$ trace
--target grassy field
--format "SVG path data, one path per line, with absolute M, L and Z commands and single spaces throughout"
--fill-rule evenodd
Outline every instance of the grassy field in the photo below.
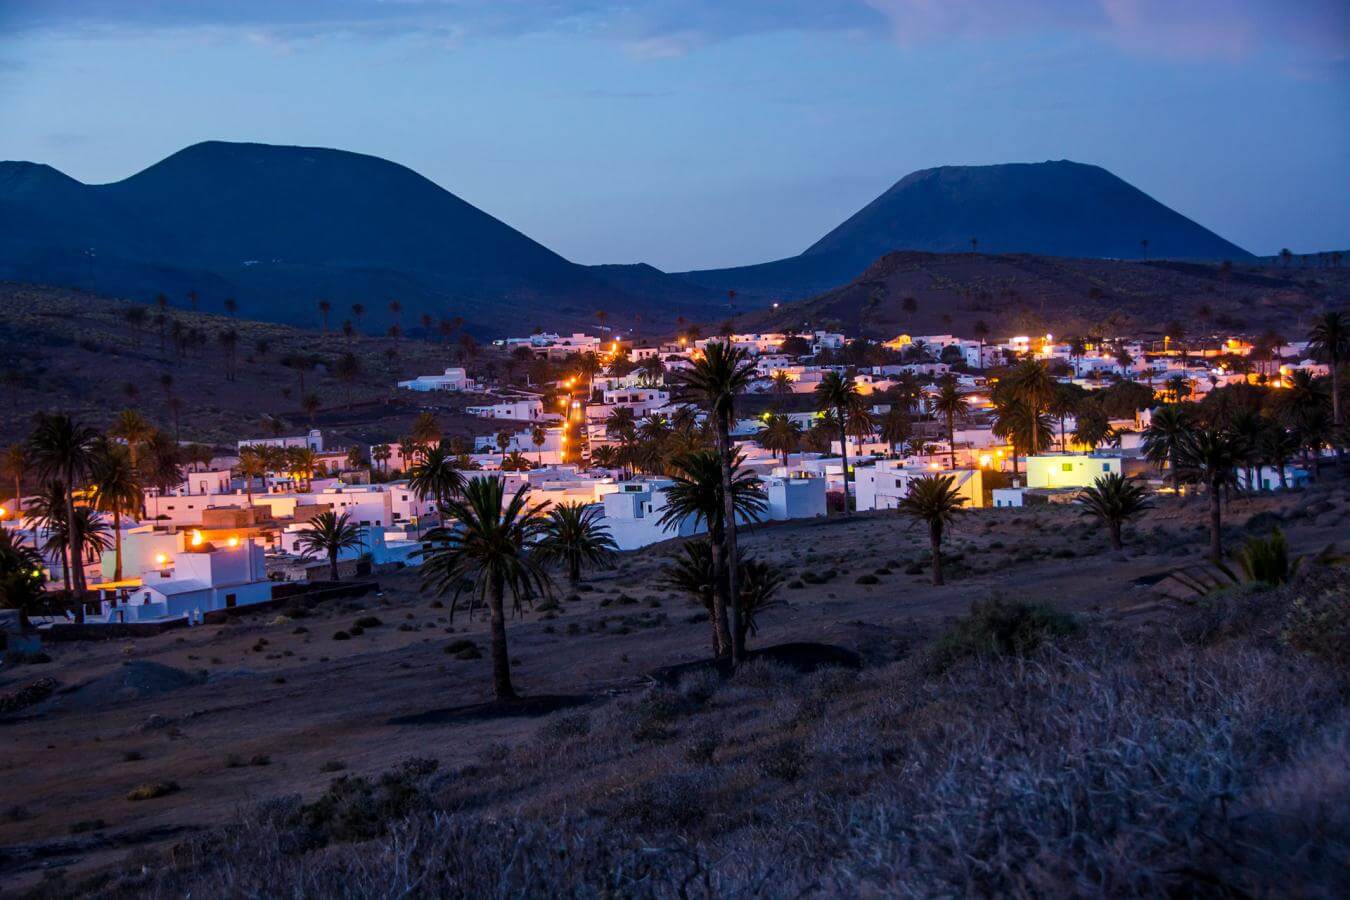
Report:
M 653 671 L 707 657 L 707 616 L 661 580 L 674 542 L 623 555 L 616 570 L 589 574 L 584 590 L 537 605 L 509 624 L 517 687 L 530 697 L 567 696 L 575 705 L 544 716 L 472 716 L 462 710 L 490 697 L 485 624 L 418 592 L 415 573 L 381 577 L 379 594 L 132 641 L 52 645 L 52 660 L 3 675 L 1 695 L 47 676 L 60 686 L 49 699 L 0 721 L 0 763 L 10 807 L 0 821 L 0 882 L 40 895 L 185 896 L 783 895 L 787 894 L 1344 896 L 1350 849 L 1350 607 L 1343 570 L 1308 561 L 1290 586 L 1235 588 L 1177 603 L 1160 590 L 1162 574 L 1203 560 L 1206 505 L 1161 498 L 1116 551 L 1071 507 L 986 511 L 963 516 L 950 541 L 949 586 L 931 587 L 924 569 L 926 535 L 892 512 L 754 528 L 742 549 L 786 575 L 782 606 L 764 611 L 752 647 L 816 641 L 857 652 L 863 668 L 801 672 L 755 662 L 727 681 L 703 671 L 655 681 Z M 1233 501 L 1227 508 L 1228 545 L 1281 525 L 1297 553 L 1313 553 L 1350 537 L 1350 489 L 1330 479 L 1303 491 Z M 130 678 L 127 663 L 165 666 L 154 678 Z
M 0 443 L 22 438 L 34 412 L 59 409 L 94 427 L 106 426 L 121 409 L 132 407 L 185 440 L 231 444 L 237 439 L 270 435 L 270 418 L 280 418 L 291 433 L 314 426 L 360 441 L 389 440 L 402 435 L 421 407 L 436 408 L 448 433 L 483 427 L 474 420 L 455 415 L 468 400 L 461 397 L 396 394 L 396 380 L 438 372 L 455 363 L 460 349 L 456 334 L 444 342 L 363 335 L 356 326 L 350 338 L 338 328 L 343 316 L 334 313 L 334 328 L 325 332 L 168 308 L 163 329 L 154 321 L 157 308 L 58 288 L 0 282 Z M 348 380 L 339 376 L 341 359 L 349 352 L 357 362 L 357 370 Z M 302 402 L 310 394 L 318 397 L 320 407 L 311 413 Z M 134 309 L 147 317 L 138 323 L 127 318 Z M 233 350 L 220 336 L 234 332 Z

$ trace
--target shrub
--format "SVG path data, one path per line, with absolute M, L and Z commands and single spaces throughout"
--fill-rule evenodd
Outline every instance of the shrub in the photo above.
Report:
M 346 764 L 342 760 L 328 760 L 319 767 L 320 773 L 332 773 L 342 771 L 346 769 Z
M 875 574 L 865 574 L 858 576 L 855 580 L 855 584 L 862 585 L 876 585 L 880 583 L 880 579 Z
M 311 843 L 321 846 L 331 842 L 349 842 L 367 840 L 383 834 L 394 819 L 432 808 L 430 776 L 437 770 L 438 762 L 427 759 L 409 759 L 399 769 L 384 773 L 374 782 L 359 776 L 341 776 L 333 781 L 326 792 L 314 802 L 299 809 L 295 817 L 308 830 Z
M 336 641 L 346 641 L 351 639 L 351 635 L 347 631 L 339 630 L 333 634 L 332 639 Z
M 938 641 L 935 648 L 940 660 L 947 661 L 966 656 L 1027 656 L 1049 640 L 1074 633 L 1077 625 L 1072 616 L 1045 605 L 1017 601 L 1009 603 L 997 597 L 974 602 L 968 615 L 957 619 L 950 628 Z
M 589 714 L 582 712 L 577 712 L 553 716 L 540 729 L 537 736 L 540 741 L 547 743 L 561 742 L 571 738 L 584 736 L 590 733 L 591 727 L 591 720 Z
M 359 628 L 364 629 L 380 627 L 384 624 L 378 617 L 372 615 L 360 617 L 354 621 L 354 628 Z
M 138 786 L 128 793 L 126 799 L 130 801 L 141 801 L 159 798 L 178 792 L 181 788 L 176 781 L 164 781 L 162 782 L 149 783 Z
M 1342 589 L 1308 590 L 1293 600 L 1282 624 L 1280 639 L 1291 648 L 1320 657 L 1341 668 L 1350 670 L 1350 596 Z

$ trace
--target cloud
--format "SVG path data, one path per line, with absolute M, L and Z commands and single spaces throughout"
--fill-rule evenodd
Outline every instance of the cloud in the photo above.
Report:
M 1350 58 L 1350 5 L 1343 0 L 944 0 L 631 0 L 621 3 L 598 0 L 311 0 L 292 3 L 260 0 L 7 0 L 0 1 L 0 33 L 16 34 L 33 30 L 110 34 L 198 28 L 237 35 L 279 47 L 297 48 L 318 40 L 411 38 L 450 48 L 475 39 L 552 33 L 616 42 L 637 58 L 658 59 L 684 55 L 713 44 L 745 36 L 782 32 L 845 33 L 893 39 L 904 48 L 953 39 L 997 38 L 1035 33 L 1087 33 L 1134 53 L 1210 57 L 1236 57 L 1271 48 L 1295 48 L 1325 62 Z

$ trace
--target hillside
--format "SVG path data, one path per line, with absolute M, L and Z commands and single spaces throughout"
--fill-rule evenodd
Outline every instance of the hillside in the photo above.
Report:
M 1204 556 L 1206 504 L 1163 496 L 1128 530 L 1125 552 L 1111 552 L 1103 531 L 1064 504 L 962 513 L 950 534 L 949 586 L 927 583 L 927 535 L 894 510 L 746 530 L 741 548 L 785 577 L 779 603 L 760 611 L 751 649 L 819 641 L 858 655 L 863 667 L 799 673 L 778 660 L 754 660 L 726 681 L 705 670 L 655 680 L 653 672 L 706 658 L 709 634 L 703 609 L 661 576 L 678 543 L 622 554 L 617 571 L 589 571 L 578 593 L 529 604 L 507 624 L 513 676 L 528 701 L 517 709 L 477 705 L 491 697 L 486 616 L 457 614 L 421 591 L 416 570 L 378 575 L 378 589 L 360 597 L 288 605 L 146 638 L 46 645 L 51 662 L 0 669 L 0 698 L 46 677 L 57 686 L 47 701 L 0 718 L 0 765 L 12 773 L 0 826 L 0 879 L 16 896 L 61 897 L 757 897 L 762 896 L 1345 897 L 1350 817 L 1346 572 L 1308 559 L 1294 585 L 1223 590 L 1193 603 L 1177 603 L 1145 585 Z M 1233 500 L 1223 515 L 1232 545 L 1281 523 L 1293 553 L 1313 553 L 1350 535 L 1346 484 L 1329 473 L 1309 489 Z M 107 699 L 138 666 L 180 677 L 154 680 Z
M 896 252 L 882 256 L 849 283 L 816 296 L 747 314 L 736 321 L 744 330 L 772 330 L 810 325 L 840 328 L 851 334 L 885 340 L 898 334 L 956 333 L 973 337 L 975 322 L 984 321 L 994 333 L 1161 333 L 1165 325 L 1179 321 L 1190 335 L 1274 330 L 1291 339 L 1305 331 L 1308 316 L 1324 308 L 1350 305 L 1350 269 L 1237 264 L 1231 266 L 1183 262 L 1074 259 L 1012 254 Z
M 981 166 L 946 166 L 913 172 L 797 256 L 753 266 L 682 273 L 684 278 L 707 287 L 784 298 L 800 298 L 845 283 L 875 259 L 893 251 L 1020 253 L 1072 258 L 1240 261 L 1252 259 L 1249 253 L 1171 209 L 1101 167 L 1061 160 L 1040 163 Z
M 30 163 L 0 163 L 0 223 L 11 223 L 0 229 L 0 278 L 67 285 L 147 300 L 162 292 L 176 299 L 196 291 L 203 308 L 219 312 L 230 296 L 243 314 L 263 320 L 315 324 L 317 300 L 328 299 L 344 318 L 350 305 L 358 302 L 374 313 L 367 325 L 381 332 L 392 323 L 384 308 L 396 297 L 415 323 L 421 314 L 463 318 L 468 328 L 483 337 L 536 315 L 557 328 L 591 323 L 596 309 L 615 309 L 663 321 L 669 294 L 685 294 L 695 306 L 702 292 L 651 269 L 644 291 L 632 292 L 591 269 L 569 261 L 405 167 L 375 157 L 336 150 L 219 142 L 193 145 L 124 180 L 104 185 L 85 185 L 49 167 Z M 654 287 L 668 296 L 649 297 Z
M 396 394 L 395 381 L 442 370 L 464 353 L 455 334 L 445 343 L 325 332 L 169 307 L 162 335 L 152 315 L 137 323 L 127 319 L 128 311 L 147 312 L 142 305 L 61 288 L 0 283 L 0 445 L 25 437 L 38 410 L 61 410 L 92 426 L 106 427 L 121 409 L 132 407 L 185 440 L 216 444 L 269 435 L 269 418 L 279 418 L 292 433 L 318 426 L 340 441 L 374 443 L 403 435 L 421 408 L 434 407 L 448 433 L 488 433 L 492 424 L 458 414 L 467 400 L 462 397 Z M 359 360 L 359 371 L 349 384 L 335 376 L 335 362 L 349 351 Z M 318 396 L 321 406 L 311 415 L 301 404 L 306 393 Z M 229 329 L 238 335 L 232 355 L 220 338 Z M 184 336 L 181 349 L 174 333 Z

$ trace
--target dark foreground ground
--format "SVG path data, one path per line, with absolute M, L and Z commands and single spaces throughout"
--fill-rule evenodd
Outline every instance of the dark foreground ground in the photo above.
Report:
M 782 567 L 792 580 L 752 643 L 819 642 L 857 652 L 863 667 L 801 673 L 781 664 L 754 662 L 728 681 L 702 671 L 659 684 L 648 673 L 704 656 L 708 624 L 658 577 L 671 545 L 631 554 L 574 599 L 529 612 L 510 631 L 522 691 L 566 698 L 556 711 L 507 717 L 426 714 L 488 700 L 485 626 L 419 595 L 409 576 L 387 579 L 381 596 L 296 616 L 271 614 L 143 641 L 57 646 L 52 661 L 4 674 L 0 694 L 46 675 L 70 690 L 0 721 L 0 772 L 6 795 L 0 831 L 0 892 L 121 896 L 362 896 L 852 894 L 1343 896 L 1350 887 L 1350 597 L 1334 561 L 1305 560 L 1293 583 L 1275 588 L 1247 585 L 1177 602 L 1162 574 L 1197 563 L 1204 548 L 1203 504 L 1166 501 L 1137 526 L 1121 555 L 1071 508 L 971 513 L 955 533 L 950 585 L 933 589 L 919 570 L 923 535 L 892 514 L 761 529 L 746 540 L 750 552 Z M 1282 526 L 1298 554 L 1346 541 L 1347 493 L 1332 481 L 1302 492 L 1232 503 L 1230 545 Z

